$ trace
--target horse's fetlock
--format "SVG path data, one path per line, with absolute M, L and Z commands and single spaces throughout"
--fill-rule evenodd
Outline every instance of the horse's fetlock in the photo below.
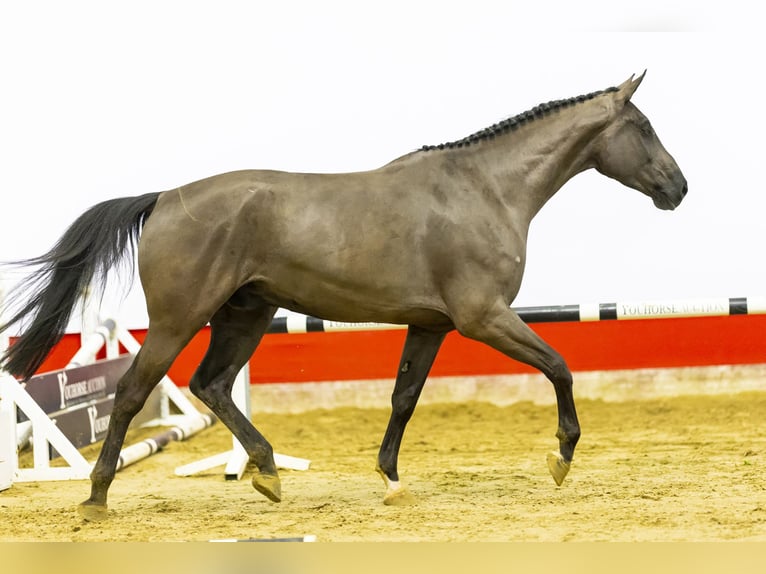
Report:
M 581 432 L 579 426 L 572 425 L 565 428 L 559 427 L 556 433 L 556 437 L 560 440 L 560 442 L 568 444 L 574 447 L 577 443 L 579 441 Z

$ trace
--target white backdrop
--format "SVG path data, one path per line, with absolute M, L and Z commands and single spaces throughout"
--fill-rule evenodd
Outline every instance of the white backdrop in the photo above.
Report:
M 423 145 L 455 139 L 542 102 L 606 88 L 649 69 L 633 101 L 648 117 L 689 180 L 689 196 L 676 212 L 661 212 L 644 196 L 590 171 L 575 178 L 547 205 L 532 224 L 526 276 L 516 304 L 527 305 L 714 296 L 764 295 L 766 272 L 759 256 L 765 233 L 762 218 L 766 202 L 760 177 L 765 129 L 762 60 L 766 47 L 757 19 L 731 1 L 722 15 L 690 2 L 644 2 L 626 9 L 613 2 L 561 3 L 501 2 L 206 2 L 15 2 L 0 14 L 0 49 L 2 68 L 0 143 L 0 261 L 34 256 L 48 249 L 80 212 L 103 199 L 167 189 L 231 169 L 254 168 L 325 172 L 351 171 L 374 168 Z M 146 325 L 142 294 L 135 288 L 124 301 L 119 315 L 132 328 Z

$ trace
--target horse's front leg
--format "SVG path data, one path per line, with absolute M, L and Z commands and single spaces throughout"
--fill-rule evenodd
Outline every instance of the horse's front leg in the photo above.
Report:
M 572 375 L 563 358 L 522 321 L 517 314 L 510 309 L 505 301 L 499 300 L 495 305 L 476 314 L 466 312 L 456 321 L 456 325 L 461 334 L 485 343 L 514 359 L 523 362 L 540 370 L 552 383 L 556 394 L 558 413 L 558 427 L 556 435 L 559 440 L 559 452 L 552 451 L 547 458 L 549 470 L 556 484 L 560 486 L 570 469 L 574 451 L 580 436 L 580 427 L 576 412 L 572 388 Z
M 392 396 L 392 413 L 379 451 L 377 469 L 386 484 L 386 493 L 384 497 L 384 505 L 404 505 L 413 502 L 412 496 L 400 481 L 397 466 L 398 455 L 405 428 L 413 413 L 426 379 L 446 333 L 427 331 L 410 325 L 399 366 L 394 390 Z

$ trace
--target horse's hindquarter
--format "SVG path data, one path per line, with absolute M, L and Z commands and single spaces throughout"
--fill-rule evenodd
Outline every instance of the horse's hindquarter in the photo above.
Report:
M 263 171 L 236 172 L 211 178 L 165 193 L 145 227 L 140 256 L 142 279 L 159 265 L 165 275 L 169 264 L 179 278 L 179 286 L 192 285 L 201 274 L 215 279 L 202 281 L 206 294 L 220 305 L 240 286 L 249 282 L 265 300 L 286 308 L 336 320 L 442 324 L 449 315 L 444 299 L 445 284 L 465 259 L 488 258 L 489 254 L 481 252 L 482 235 L 488 232 L 480 201 L 451 196 L 450 185 L 424 170 L 385 167 L 378 171 L 344 174 L 299 174 Z M 462 219 L 469 206 L 479 227 L 470 230 Z M 168 253 L 177 254 L 168 262 Z

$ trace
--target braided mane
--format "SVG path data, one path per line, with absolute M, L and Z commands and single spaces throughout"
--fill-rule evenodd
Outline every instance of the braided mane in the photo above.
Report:
M 611 87 L 606 89 L 562 100 L 556 100 L 540 104 L 529 110 L 494 124 L 461 139 L 436 145 L 423 145 L 420 151 L 425 151 L 460 148 L 469 146 L 475 143 L 493 138 L 499 135 L 515 130 L 524 125 L 558 110 L 578 104 L 592 99 L 603 94 L 618 91 L 617 87 Z

